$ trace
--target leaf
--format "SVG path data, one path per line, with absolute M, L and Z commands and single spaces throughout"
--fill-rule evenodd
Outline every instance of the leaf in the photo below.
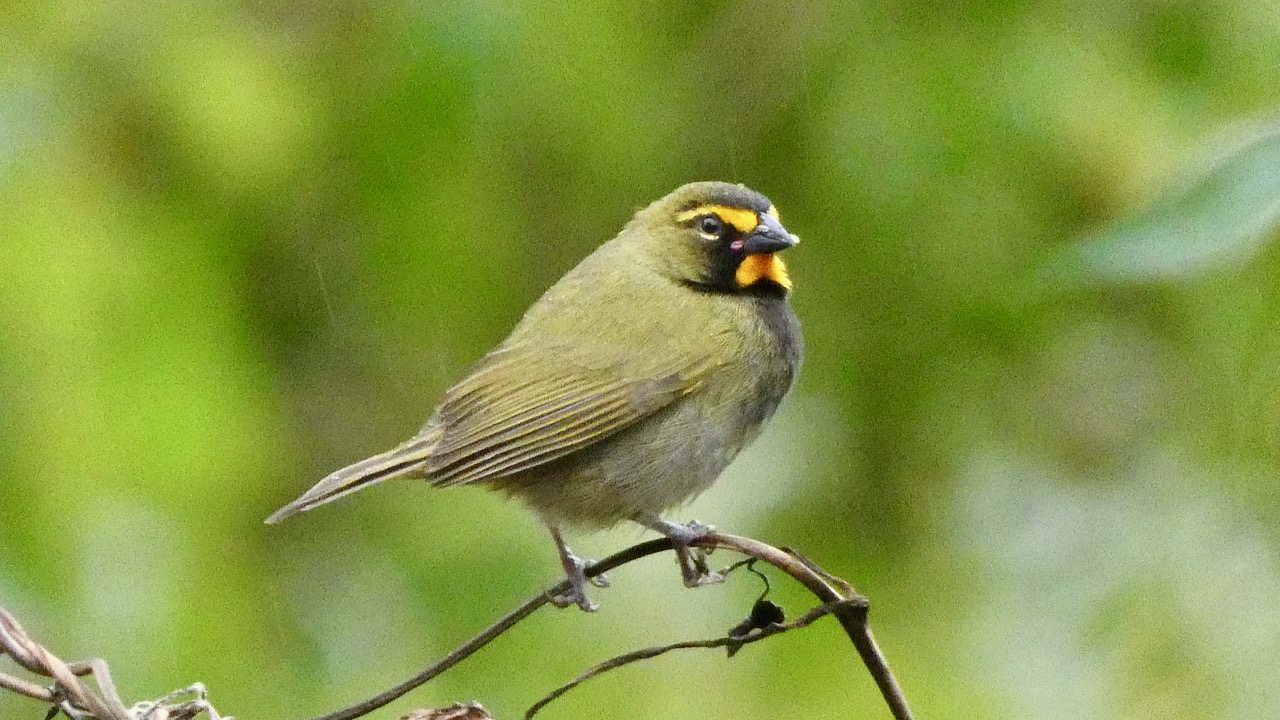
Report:
M 1280 223 L 1280 128 L 1272 128 L 1225 156 L 1212 170 L 1188 186 L 1154 202 L 1147 210 L 1102 232 L 1081 239 L 1051 266 L 1051 274 L 1061 279 L 1089 284 L 1120 284 L 1171 281 L 1245 263 L 1259 253 Z

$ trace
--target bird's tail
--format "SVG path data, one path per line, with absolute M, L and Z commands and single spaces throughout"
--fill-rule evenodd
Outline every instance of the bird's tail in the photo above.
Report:
M 388 451 L 361 461 L 331 473 L 297 499 L 281 508 L 265 520 L 266 524 L 273 524 L 293 515 L 313 508 L 388 479 L 403 477 L 423 477 L 420 472 L 435 445 L 438 438 L 432 435 L 416 437 Z

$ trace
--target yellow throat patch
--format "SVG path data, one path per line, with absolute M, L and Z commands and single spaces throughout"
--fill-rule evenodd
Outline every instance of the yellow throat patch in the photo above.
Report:
M 781 286 L 789 291 L 792 286 L 783 261 L 774 254 L 749 255 L 741 261 L 735 273 L 735 280 L 739 288 L 746 288 L 762 280 L 769 280 Z

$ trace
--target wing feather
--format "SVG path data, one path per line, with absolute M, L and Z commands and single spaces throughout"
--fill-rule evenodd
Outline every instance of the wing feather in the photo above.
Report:
M 548 370 L 532 371 L 540 366 L 518 347 L 506 346 L 486 357 L 470 375 L 448 392 L 424 430 L 440 433 L 424 467 L 433 484 L 440 486 L 462 485 L 507 476 L 554 461 L 624 429 L 694 390 L 712 365 L 704 358 L 677 357 L 666 361 L 654 356 L 597 348 L 590 365 L 561 358 Z
M 522 388 L 509 392 L 503 390 L 501 400 L 475 403 L 464 413 L 454 413 L 448 425 L 459 430 L 466 426 L 466 431 L 447 434 L 436 449 L 435 456 L 439 459 L 463 450 L 474 449 L 500 443 L 514 432 L 522 434 L 541 421 L 552 421 L 557 417 L 571 412 L 586 399 L 603 395 L 608 391 L 604 387 L 573 386 L 573 379 L 548 378 L 541 387 Z
M 592 415 L 574 419 L 569 423 L 562 422 L 549 426 L 550 432 L 529 435 L 466 458 L 462 463 L 434 476 L 438 485 L 463 484 L 516 473 L 556 459 L 582 448 L 626 425 L 629 414 L 621 405 L 603 408 Z

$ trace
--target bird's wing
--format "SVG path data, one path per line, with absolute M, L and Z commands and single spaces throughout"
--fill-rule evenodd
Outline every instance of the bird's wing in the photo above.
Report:
M 489 355 L 446 395 L 423 432 L 440 433 L 423 467 L 436 486 L 462 485 L 510 475 L 556 460 L 620 431 L 693 391 L 712 366 L 706 359 L 683 357 L 664 360 L 630 349 L 593 348 L 591 363 L 573 361 L 571 352 L 560 356 L 543 349 L 536 353 L 541 362 L 533 362 L 522 346 L 507 346 Z

